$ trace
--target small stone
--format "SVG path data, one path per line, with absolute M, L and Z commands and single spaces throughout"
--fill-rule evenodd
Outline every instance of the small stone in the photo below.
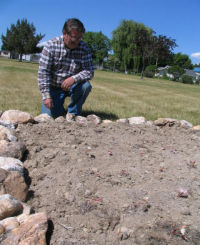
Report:
M 75 196 L 68 192 L 66 192 L 65 195 L 64 195 L 66 200 L 70 202 L 70 203 L 75 201 Z
M 47 122 L 50 121 L 54 121 L 52 117 L 45 113 L 46 114 L 41 114 L 35 117 L 34 118 L 35 121 L 39 123 Z
M 127 118 L 124 118 L 116 120 L 116 122 L 121 123 L 129 123 L 129 120 Z
M 130 236 L 130 230 L 129 229 L 125 227 L 121 227 L 120 230 L 120 240 L 127 240 Z
M 146 119 L 143 117 L 130 117 L 132 118 L 128 118 L 129 123 L 130 125 L 137 124 L 137 125 L 140 124 L 145 124 L 146 123 Z
M 88 196 L 92 194 L 92 191 L 88 189 L 85 191 L 85 195 Z
M 183 209 L 182 211 L 181 209 L 181 214 L 187 216 L 191 215 L 191 213 L 189 209 Z
M 154 121 L 154 124 L 157 126 L 166 126 L 167 125 L 171 127 L 172 126 L 175 124 L 180 124 L 180 123 L 177 119 L 167 118 L 158 118 L 158 119 Z
M 96 124 L 96 125 L 101 123 L 102 122 L 101 118 L 93 114 L 92 115 L 88 115 L 87 117 L 87 121 L 92 123 Z
M 107 124 L 109 124 L 113 122 L 110 120 L 103 120 L 102 123 Z
M 83 125 L 87 125 L 87 118 L 82 116 L 76 116 L 75 121 L 80 124 Z
M 185 120 L 180 120 L 181 126 L 184 126 L 188 128 L 192 128 L 194 126 L 192 124 Z
M 55 119 L 55 122 L 65 122 L 66 119 L 62 116 L 58 117 Z
M 199 131 L 200 129 L 200 125 L 198 125 L 191 128 L 194 130 Z

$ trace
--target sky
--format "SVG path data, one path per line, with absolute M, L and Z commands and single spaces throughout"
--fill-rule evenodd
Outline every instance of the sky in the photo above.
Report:
M 6 35 L 6 31 L 10 26 L 12 24 L 16 24 L 18 19 L 26 18 L 30 24 L 32 22 L 36 29 L 36 34 L 45 34 L 45 37 L 40 41 L 42 42 L 61 35 L 64 22 L 69 18 L 79 18 L 84 24 L 86 31 L 98 32 L 100 31 L 109 38 L 112 39 L 112 31 L 117 28 L 122 20 L 132 20 L 141 23 L 155 31 L 157 35 L 164 35 L 176 40 L 178 47 L 174 49 L 175 53 L 181 52 L 183 54 L 187 54 L 195 65 L 200 63 L 200 0 L 115 0 L 31 0 L 0 0 L 0 35 Z M 2 43 L 0 39 L 0 48 Z

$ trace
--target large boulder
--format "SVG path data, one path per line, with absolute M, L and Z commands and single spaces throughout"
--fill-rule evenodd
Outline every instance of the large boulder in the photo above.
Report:
M 23 209 L 21 202 L 16 199 L 9 194 L 5 194 L 0 196 L 0 220 L 2 220 L 6 218 L 14 216 L 20 213 L 22 213 Z
M 25 147 L 24 143 L 20 142 L 14 142 L 16 141 L 9 142 L 5 140 L 0 140 L 0 156 L 7 157 L 17 158 L 18 159 L 22 159 L 23 155 L 26 150 L 26 145 Z
M 22 162 L 18 159 L 10 157 L 0 157 L 0 168 L 8 171 L 18 171 L 23 177 L 24 173 L 24 166 L 23 162 Z
M 6 179 L 5 179 L 3 184 L 5 188 L 6 192 L 6 193 L 10 194 L 18 200 L 23 201 L 25 201 L 27 196 L 28 191 L 28 187 L 26 183 L 25 184 L 25 179 L 18 173 L 20 172 L 14 171 L 10 171 L 8 175 Z
M 9 232 L 6 237 L 1 243 L 1 245 L 46 245 L 46 232 L 48 227 L 47 222 L 47 217 L 45 213 L 36 213 L 38 214 L 33 214 L 28 217 L 27 220 L 18 227 Z
M 14 135 L 13 131 L 12 131 L 8 128 L 4 126 L 0 125 L 0 140 L 15 141 L 17 141 L 17 137 Z
M 8 110 L 6 111 L 2 114 L 0 119 L 5 122 L 7 122 L 15 124 L 24 123 L 33 122 L 34 120 L 30 114 L 26 112 L 24 112 L 17 110 Z
M 9 194 L 11 195 L 18 200 L 23 201 L 25 201 L 28 191 L 28 187 L 23 177 L 16 171 L 7 171 L 1 168 L 0 169 L 0 195 L 5 194 Z

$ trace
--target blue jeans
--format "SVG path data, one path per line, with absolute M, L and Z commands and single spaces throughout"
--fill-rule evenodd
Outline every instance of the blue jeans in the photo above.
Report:
M 71 100 L 68 106 L 68 108 L 67 112 L 71 113 L 75 115 L 80 115 L 82 111 L 82 107 L 84 103 L 92 88 L 92 87 L 89 81 L 88 81 L 83 82 L 78 84 L 74 84 L 71 88 L 70 91 L 67 92 L 63 90 L 58 88 L 54 89 L 51 88 L 50 93 L 53 103 L 54 106 L 50 109 L 47 108 L 42 101 L 41 113 L 43 114 L 46 113 L 50 116 L 54 118 L 61 116 L 66 114 L 66 111 L 64 107 L 65 98 L 70 95 L 71 99 Z

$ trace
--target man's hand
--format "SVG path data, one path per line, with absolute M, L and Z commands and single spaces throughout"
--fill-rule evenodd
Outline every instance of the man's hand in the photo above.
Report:
M 43 102 L 45 106 L 49 109 L 51 109 L 53 106 L 53 102 L 51 98 L 47 98 L 49 99 L 45 99 Z
M 74 83 L 74 78 L 72 77 L 68 77 L 70 78 L 65 79 L 62 84 L 61 87 L 63 90 L 67 91 L 71 90 L 70 89 Z

